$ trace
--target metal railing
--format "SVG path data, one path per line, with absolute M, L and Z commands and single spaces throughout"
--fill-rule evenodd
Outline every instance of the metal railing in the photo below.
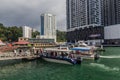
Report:
M 21 58 L 34 57 L 39 57 L 39 55 L 36 55 L 30 52 L 21 52 L 23 53 L 15 52 L 17 53 L 11 52 L 7 52 L 3 53 L 0 53 L 0 59 L 5 59 L 6 57 L 6 59 L 11 58 L 15 59 L 13 58 Z

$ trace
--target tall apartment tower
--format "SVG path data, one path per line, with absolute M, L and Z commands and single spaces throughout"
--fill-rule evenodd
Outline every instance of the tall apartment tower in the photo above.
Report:
M 54 39 L 56 43 L 56 16 L 52 14 L 46 13 L 44 14 L 42 14 L 41 17 L 41 32 L 40 30 L 41 34 L 40 32 L 42 38 L 53 39 Z
M 104 27 L 113 25 L 118 24 L 120 24 L 120 0 L 66 0 L 66 5 L 67 5 L 66 9 L 67 13 L 67 41 L 70 42 L 75 42 L 80 40 L 84 40 L 87 41 L 91 43 L 92 41 L 96 41 L 96 43 L 100 43 L 103 42 L 104 38 Z
M 87 25 L 96 24 L 101 25 L 101 1 L 99 0 L 68 0 L 66 1 L 67 9 L 67 30 L 71 29 L 72 28 L 83 26 Z
M 101 10 L 102 13 L 102 25 L 107 26 L 111 25 L 120 24 L 120 0 L 101 0 L 102 6 L 101 5 L 102 11 Z
M 116 23 L 119 24 L 120 24 L 120 0 L 116 0 L 116 4 L 115 2 L 116 6 Z
M 23 37 L 26 38 L 31 38 L 32 36 L 32 28 L 31 28 L 27 26 L 23 26 Z

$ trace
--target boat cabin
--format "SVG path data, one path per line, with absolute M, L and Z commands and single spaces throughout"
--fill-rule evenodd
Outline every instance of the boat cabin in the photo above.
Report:
M 63 58 L 67 58 L 71 51 L 72 50 L 70 50 L 66 48 L 46 48 L 45 50 L 44 48 L 43 56 L 50 57 Z

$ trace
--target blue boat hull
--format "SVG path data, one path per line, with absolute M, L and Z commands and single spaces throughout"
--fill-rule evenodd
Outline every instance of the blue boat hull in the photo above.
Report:
M 78 60 L 75 59 L 63 58 L 52 57 L 42 56 L 43 59 L 50 62 L 60 63 L 67 64 L 77 64 L 78 63 Z M 80 64 L 82 62 L 80 61 L 79 61 Z
M 75 48 L 71 48 L 71 50 L 76 50 L 85 51 L 89 51 L 91 49 L 88 47 L 73 47 Z

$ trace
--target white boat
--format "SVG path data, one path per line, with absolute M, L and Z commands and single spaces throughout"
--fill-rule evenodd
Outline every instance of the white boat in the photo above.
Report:
M 70 49 L 73 51 L 73 52 L 75 56 L 79 56 L 83 59 L 92 59 L 96 60 L 100 57 L 99 56 L 98 54 L 94 52 L 94 50 L 89 47 L 74 47 Z
M 93 50 L 97 50 L 95 49 L 99 48 L 93 45 L 91 46 L 87 45 L 84 41 L 78 41 L 75 45 L 76 47 L 80 47 L 83 48 L 81 47 L 85 48 L 89 48 Z
M 66 47 L 58 47 L 56 48 L 48 48 L 44 49 L 44 51 L 41 57 L 45 60 L 51 62 L 59 63 L 68 64 L 74 64 L 81 63 L 81 59 L 78 59 L 69 57 L 70 53 L 71 55 L 71 50 L 70 50 Z
M 70 65 L 75 64 L 75 63 L 68 59 L 69 60 L 55 58 L 47 57 L 42 58 L 46 61 L 52 62 L 65 64 L 69 64 Z

